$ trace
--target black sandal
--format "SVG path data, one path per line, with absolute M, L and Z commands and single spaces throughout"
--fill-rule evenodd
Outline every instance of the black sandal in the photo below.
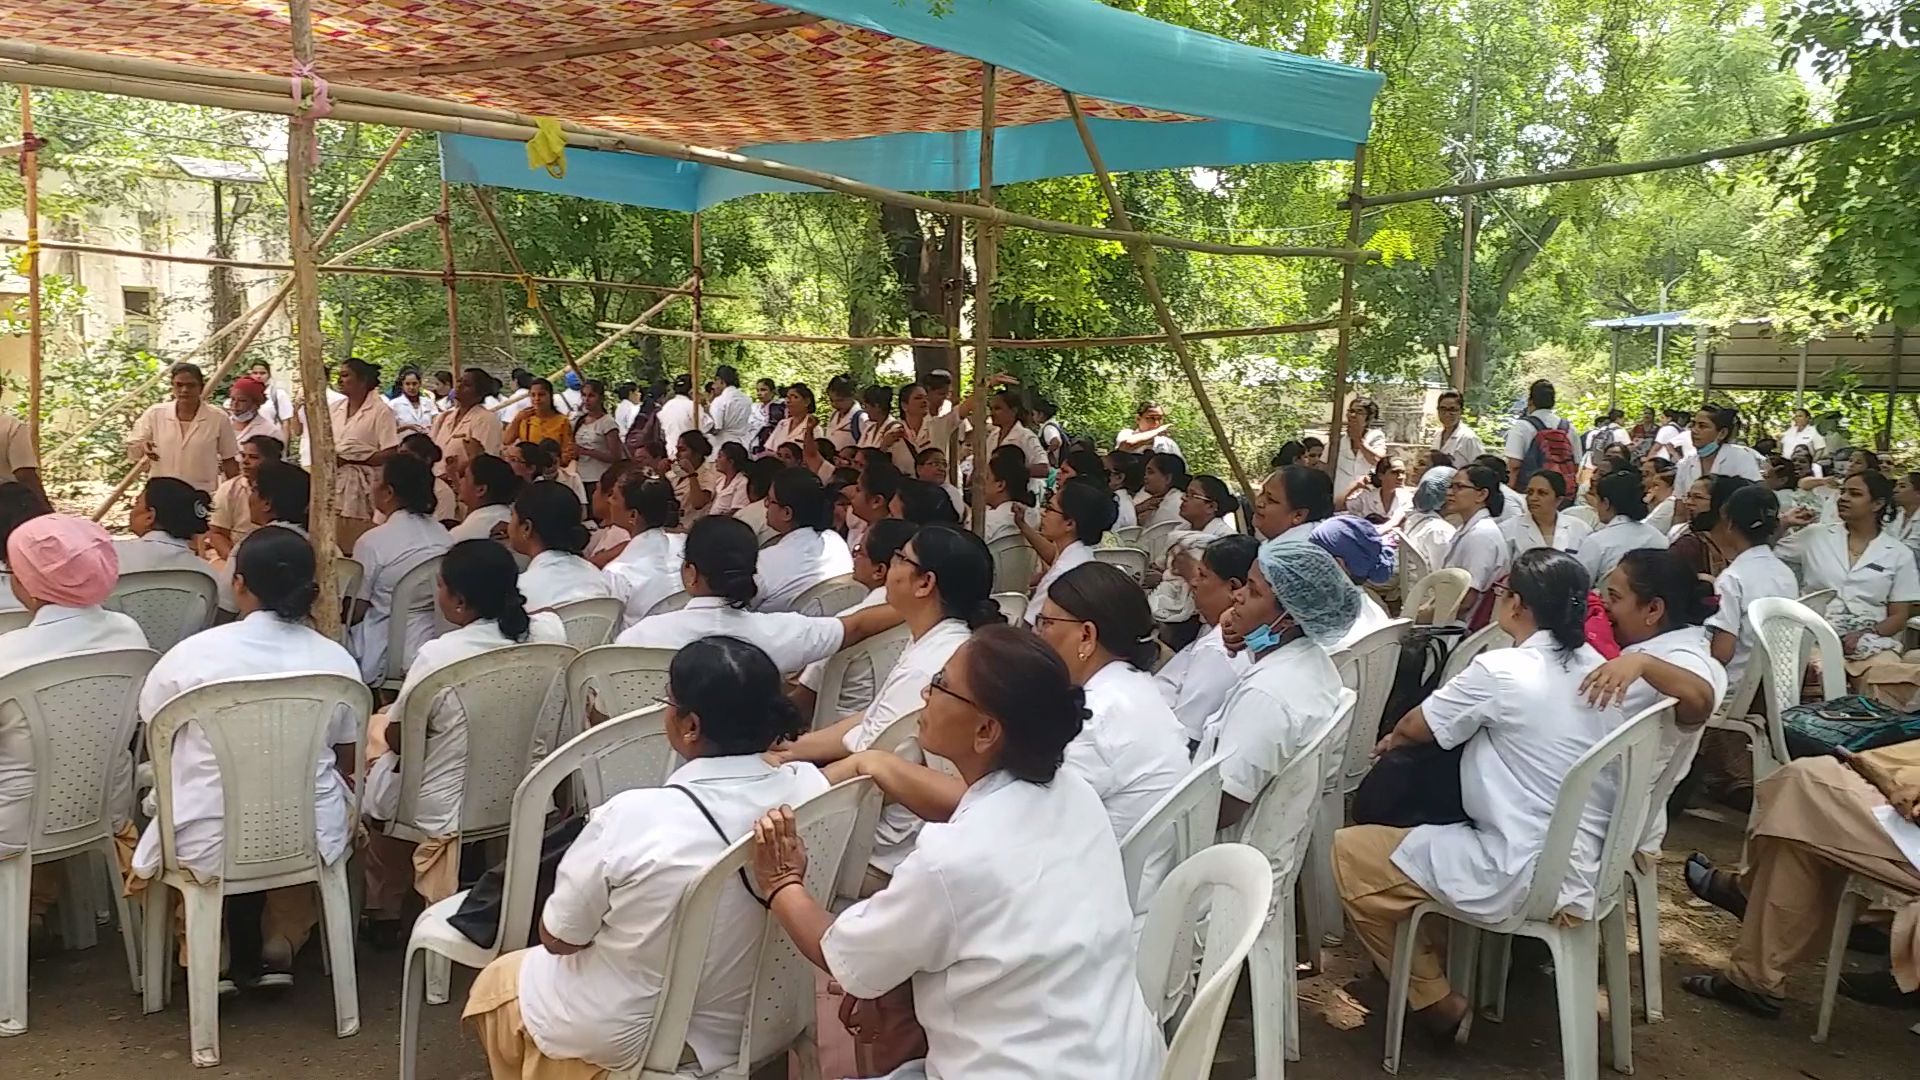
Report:
M 1776 1019 L 1781 1015 L 1782 1005 L 1779 1000 L 1738 986 L 1720 974 L 1698 974 L 1682 978 L 1680 985 L 1687 992 L 1730 1005 L 1764 1019 Z
M 1698 898 L 1739 918 L 1744 918 L 1747 902 L 1745 893 L 1738 887 L 1735 875 L 1715 868 L 1711 859 L 1703 853 L 1695 852 L 1688 856 L 1684 866 L 1683 876 L 1690 891 Z

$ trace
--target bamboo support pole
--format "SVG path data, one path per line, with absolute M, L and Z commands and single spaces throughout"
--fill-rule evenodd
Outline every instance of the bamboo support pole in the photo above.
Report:
M 146 471 L 151 464 L 150 459 L 143 458 L 136 462 L 108 493 L 90 514 L 91 521 L 100 522 L 117 502 Z
M 643 50 L 749 34 L 775 32 L 821 22 L 823 17 L 804 14 L 790 14 L 691 29 L 613 39 L 609 41 L 459 62 L 342 69 L 333 73 L 335 78 L 412 78 L 529 68 L 570 60 Z
M 473 189 L 469 193 L 493 232 L 515 273 L 524 281 L 529 279 L 515 246 L 499 221 L 486 192 L 481 189 Z M 566 364 L 582 381 L 586 379 L 557 324 L 533 288 L 529 287 L 528 297 L 534 312 L 555 343 Z
M 1248 502 L 1254 499 L 1255 491 L 1201 378 L 1200 372 L 1176 317 L 1161 288 L 1154 265 L 1154 252 L 1143 244 L 1130 244 L 1128 248 L 1146 294 L 1165 333 L 1167 343 L 1179 361 L 1210 429 Z M 1123 199 L 1100 153 L 1077 96 L 1069 91 L 1063 91 L 1069 111 L 1095 176 L 1108 202 L 1113 219 L 1124 229 L 1130 228 L 1130 216 Z
M 34 455 L 38 457 L 40 447 L 43 381 L 43 333 L 39 217 L 39 178 L 37 144 L 32 113 L 31 87 L 18 86 L 22 134 L 20 169 L 24 187 L 24 211 L 27 225 L 28 339 L 28 414 L 29 434 Z
M 1357 270 L 1356 263 L 1349 261 L 1342 265 L 1339 317 L 1341 324 L 1336 341 L 1334 370 L 1331 390 L 1332 402 L 1325 468 L 1331 475 L 1336 469 L 1344 416 L 1344 405 L 1350 368 Z M 1368 144 L 1361 142 L 1355 146 L 1348 204 L 1349 217 L 1345 240 L 1350 247 L 1359 247 L 1363 223 L 1365 166 Z M 1370 0 L 1368 32 L 1363 51 L 1366 69 L 1373 70 L 1376 62 L 1375 50 L 1381 19 L 1381 0 Z
M 439 205 L 436 217 L 443 259 L 443 272 L 448 324 L 448 352 L 452 375 L 457 381 L 462 369 L 459 332 L 459 302 L 451 224 L 449 184 L 442 180 L 439 191 Z
M 315 255 L 319 247 L 311 228 L 311 174 L 317 149 L 316 122 L 306 96 L 312 88 L 303 89 L 290 125 L 287 164 L 287 196 L 291 253 L 294 267 L 292 292 L 301 387 L 307 405 L 303 414 L 303 435 L 312 445 L 311 489 L 308 524 L 313 550 L 329 564 L 321 567 L 314 619 L 317 631 L 330 638 L 338 636 L 342 614 L 335 575 L 330 572 L 330 553 L 338 549 L 335 498 L 336 451 L 330 413 L 326 405 L 326 377 L 320 321 L 320 303 Z M 289 10 L 294 58 L 300 66 L 311 66 L 314 52 L 310 0 L 290 0 Z
M 952 339 L 896 336 L 842 337 L 741 332 L 704 331 L 702 337 L 709 341 L 797 344 L 843 347 L 875 347 L 948 346 Z M 995 350 L 1091 348 L 1164 345 L 1169 340 L 1163 333 L 1104 337 L 1064 338 L 991 338 L 989 344 Z M 1340 324 L 1338 318 L 1292 324 L 1186 331 L 1181 336 L 1187 341 L 1279 336 L 1335 330 Z M 688 330 L 641 325 L 632 327 L 627 333 L 675 338 L 689 338 L 693 333 Z M 607 330 L 620 329 L 623 324 L 601 321 L 596 327 Z M 1365 316 L 1356 316 L 1355 325 L 1365 325 Z
M 682 290 L 677 290 L 672 294 L 663 297 L 628 324 L 614 328 L 613 332 L 575 360 L 576 365 L 590 362 L 664 309 L 682 294 Z M 496 411 L 524 399 L 526 391 L 517 391 L 512 395 L 487 408 Z M 552 374 L 549 379 L 561 377 L 568 369 L 564 366 Z M 691 333 L 682 331 L 677 333 Z
M 633 133 L 621 133 L 563 121 L 560 125 L 569 145 L 590 149 L 633 152 L 751 174 L 935 214 L 953 215 L 994 225 L 1119 243 L 1144 242 L 1155 246 L 1213 254 L 1375 260 L 1379 253 L 1353 249 L 1230 244 L 1196 240 L 1157 233 L 1117 230 L 1038 218 L 983 204 L 948 201 L 899 191 L 785 163 Z M 283 78 L 101 54 L 14 41 L 0 42 L 0 65 L 0 80 L 176 101 L 246 111 L 287 114 L 293 111 Z M 334 120 L 382 124 L 524 142 L 536 135 L 535 117 L 510 111 L 436 100 L 432 97 L 330 83 Z
M 992 282 L 996 273 L 998 234 L 991 223 L 980 220 L 975 227 L 974 345 L 971 399 L 976 403 L 970 442 L 973 496 L 970 509 L 971 529 L 984 536 L 986 509 L 986 486 L 988 478 L 986 432 L 989 425 L 984 408 L 991 365 Z M 981 65 L 981 118 L 979 130 L 978 197 L 982 206 L 992 207 L 997 103 L 997 68 L 991 64 Z
M 699 426 L 698 419 L 699 412 L 703 407 L 703 385 L 701 380 L 702 356 L 705 340 L 703 336 L 703 297 L 704 275 L 701 214 L 696 211 L 691 216 L 691 244 L 693 293 L 691 299 L 691 318 L 692 336 L 689 349 L 689 374 L 691 385 L 691 398 L 696 410 L 696 430 Z
M 374 186 L 411 135 L 412 130 L 402 129 L 328 225 L 316 244 L 316 248 L 323 247 L 338 235 L 348 222 L 353 212 Z M 44 457 L 43 462 L 63 456 L 79 447 L 84 438 L 109 420 L 119 416 L 128 406 L 145 399 L 167 376 L 164 368 L 106 409 L 96 411 L 88 422 L 66 442 Z M 289 279 L 283 282 L 272 296 L 216 331 L 186 356 L 196 355 L 242 325 L 252 325 L 239 351 L 252 341 L 291 292 L 293 282 Z M 411 231 L 430 219 L 390 230 L 335 257 L 334 262 L 342 262 L 377 243 Z M 215 385 L 231 361 L 232 353 L 209 380 L 209 385 Z

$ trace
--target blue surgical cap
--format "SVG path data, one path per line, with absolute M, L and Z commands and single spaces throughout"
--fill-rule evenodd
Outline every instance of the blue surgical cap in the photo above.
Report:
M 1259 569 L 1273 590 L 1280 608 L 1292 617 L 1310 639 L 1330 649 L 1350 629 L 1362 606 L 1360 590 L 1327 552 L 1307 541 L 1274 539 L 1263 543 L 1257 557 Z
M 1316 523 L 1310 539 L 1337 559 L 1355 580 L 1383 585 L 1392 578 L 1395 565 L 1395 551 L 1384 544 L 1379 529 L 1368 520 L 1348 514 L 1341 514 Z
M 1437 466 L 1430 469 L 1419 481 L 1412 499 L 1414 509 L 1429 513 L 1440 513 L 1447 500 L 1449 486 L 1456 472 L 1453 467 Z

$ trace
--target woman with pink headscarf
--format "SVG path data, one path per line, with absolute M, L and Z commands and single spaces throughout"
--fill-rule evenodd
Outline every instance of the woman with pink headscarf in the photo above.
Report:
M 138 624 L 128 616 L 101 608 L 118 578 L 118 561 L 113 541 L 99 525 L 82 518 L 47 513 L 14 528 L 5 545 L 13 596 L 33 615 L 28 626 L 0 636 L 0 678 L 41 661 L 106 650 L 145 649 L 149 646 Z M 20 854 L 27 844 L 34 780 L 31 736 L 24 717 L 15 709 L 0 709 L 0 860 Z M 112 806 L 130 847 L 133 838 L 131 822 L 133 762 L 124 749 L 114 777 Z M 119 717 L 103 714 L 89 718 L 105 724 L 118 724 Z

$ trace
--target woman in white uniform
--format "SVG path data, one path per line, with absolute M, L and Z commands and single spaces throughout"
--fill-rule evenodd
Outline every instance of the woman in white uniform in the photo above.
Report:
M 432 394 L 423 394 L 421 376 L 417 368 L 407 367 L 401 372 L 393 393 L 386 401 L 394 415 L 397 429 L 402 437 L 412 433 L 430 434 L 433 419 L 441 409 Z
M 1025 466 L 1015 455 L 996 453 L 990 456 L 985 488 L 986 513 L 983 539 L 990 545 L 1003 538 L 1020 535 L 1020 521 L 1031 516 L 1031 495 Z
M 1777 556 L 1768 544 L 1779 529 L 1778 502 L 1771 491 L 1755 486 L 1734 492 L 1722 507 L 1712 533 L 1721 551 L 1730 559 L 1714 583 L 1720 599 L 1717 609 L 1707 620 L 1713 657 L 1725 667 L 1730 691 L 1740 689 L 1759 637 L 1749 614 L 1752 602 L 1765 597 L 1796 598 L 1800 588 L 1791 568 Z M 1735 715 L 1744 715 L 1748 701 L 1734 700 Z
M 1035 550 L 1044 568 L 1033 591 L 1033 596 L 1044 597 L 1054 581 L 1067 572 L 1094 559 L 1093 549 L 1112 525 L 1115 512 L 1111 497 L 1104 487 L 1091 479 L 1077 477 L 1056 486 L 1039 517 L 1038 529 L 1023 516 L 1019 519 L 1020 533 Z M 1042 604 L 1030 604 L 1023 619 L 1029 627 L 1037 627 Z
M 1690 429 L 1695 450 L 1676 464 L 1673 486 L 1676 491 L 1685 492 L 1697 479 L 1721 475 L 1734 476 L 1758 482 L 1764 477 L 1764 460 L 1750 448 L 1730 442 L 1740 426 L 1737 409 L 1709 406 L 1695 412 Z
M 1180 522 L 1184 518 L 1181 511 L 1184 501 L 1184 493 L 1190 478 L 1185 462 L 1178 455 L 1157 453 L 1146 459 L 1143 475 L 1143 490 L 1145 497 L 1136 503 L 1136 515 L 1142 528 L 1167 522 Z
M 671 662 L 664 720 L 669 743 L 683 762 L 663 786 L 627 790 L 596 809 L 560 861 L 552 893 L 539 915 L 539 946 L 505 953 L 477 975 L 462 1015 L 476 1027 L 494 1076 L 586 1079 L 636 1067 L 646 1047 L 668 972 L 675 907 L 694 881 L 768 810 L 802 803 L 828 788 L 818 768 L 801 763 L 772 766 L 762 756 L 770 747 L 804 729 L 804 721 L 783 694 L 779 673 L 759 649 L 735 638 L 720 637 L 688 644 Z M 751 997 L 753 970 L 764 924 L 756 899 L 736 880 L 722 893 L 686 1034 L 700 1074 L 714 1074 L 735 1061 Z
M 185 639 L 160 658 L 149 675 L 139 698 L 140 721 L 150 724 L 164 704 L 188 690 L 215 681 L 238 677 L 323 672 L 361 679 L 361 668 L 346 650 L 311 627 L 308 616 L 319 593 L 313 549 L 302 535 L 271 525 L 253 532 L 235 549 L 233 587 L 241 618 Z M 230 972 L 234 985 L 288 986 L 292 983 L 291 962 L 316 925 L 312 887 L 300 886 L 226 898 L 225 907 Z M 191 721 L 177 732 L 172 752 L 173 847 L 180 865 L 208 879 L 219 874 L 224 864 L 224 796 L 217 763 L 208 738 Z M 348 784 L 338 770 L 335 747 L 354 743 L 366 718 L 343 711 L 335 716 L 314 764 L 316 838 L 321 859 L 329 865 L 346 856 L 352 831 L 348 816 Z M 158 821 L 148 823 L 134 855 L 129 891 L 145 889 L 160 868 Z
M 767 502 L 767 522 L 779 538 L 760 555 L 755 610 L 770 612 L 791 611 L 795 600 L 807 590 L 827 580 L 852 573 L 851 556 L 844 539 L 833 530 L 833 504 L 819 478 L 801 469 L 788 469 L 775 477 Z
M 847 615 L 888 602 L 886 580 L 895 557 L 919 529 L 916 524 L 897 518 L 884 518 L 875 522 L 852 547 L 855 580 L 870 590 L 864 598 L 834 614 Z M 838 697 L 833 707 L 836 715 L 846 716 L 863 710 L 873 703 L 876 689 L 874 664 L 870 656 L 861 656 L 851 661 L 844 672 Z M 804 712 L 813 715 L 818 691 L 824 680 L 825 660 L 807 664 L 798 678 L 793 696 Z
M 1400 721 L 1375 749 L 1382 755 L 1401 747 L 1432 743 L 1446 750 L 1465 746 L 1458 762 L 1464 821 L 1406 829 L 1376 825 L 1351 826 L 1336 831 L 1333 849 L 1334 876 L 1347 914 L 1380 973 L 1392 971 L 1397 927 L 1419 905 L 1433 898 L 1489 922 L 1511 917 L 1526 896 L 1560 787 L 1577 760 L 1626 719 L 1617 708 L 1595 708 L 1587 702 L 1580 686 L 1604 660 L 1585 641 L 1586 598 L 1592 584 L 1578 560 L 1545 547 L 1525 553 L 1517 560 L 1496 604 L 1496 618 L 1517 645 L 1484 653 Z M 1448 985 L 1441 953 L 1427 936 L 1415 936 L 1409 999 L 1416 1021 L 1438 1036 L 1453 1037 L 1466 1017 L 1470 1003 Z M 1596 785 L 1575 840 L 1569 874 L 1560 884 L 1558 909 L 1578 918 L 1591 918 L 1606 817 L 1604 785 Z
M 582 556 L 589 538 L 582 517 L 582 505 L 567 487 L 549 480 L 524 487 L 515 502 L 508 529 L 509 548 L 528 559 L 527 567 L 518 574 L 518 587 L 529 610 L 545 611 L 573 601 L 611 596 L 611 587 L 605 574 Z
M 1667 535 L 1646 523 L 1647 510 L 1641 476 L 1621 469 L 1603 476 L 1589 489 L 1588 498 L 1600 524 L 1579 546 L 1576 556 L 1592 581 L 1604 581 L 1626 552 L 1641 548 L 1667 548 Z
M 1448 547 L 1441 567 L 1466 569 L 1472 582 L 1458 610 L 1471 630 L 1486 625 L 1491 613 L 1490 592 L 1495 580 L 1506 570 L 1509 560 L 1507 543 L 1498 523 L 1505 507 L 1503 486 L 1497 470 L 1477 464 L 1456 473 L 1450 483 L 1448 514 L 1464 522 Z
M 755 596 L 755 565 L 760 553 L 749 526 L 732 518 L 710 517 L 697 522 L 686 534 L 685 559 L 679 571 L 679 584 L 691 597 L 681 610 L 649 616 L 628 627 L 616 639 L 617 644 L 676 650 L 703 638 L 726 635 L 749 641 L 768 653 L 783 676 L 795 676 L 807 666 L 901 623 L 901 616 L 885 604 L 836 617 L 812 617 L 790 612 L 761 612 L 748 610 Z
M 1393 620 L 1367 589 L 1367 585 L 1382 586 L 1393 578 L 1397 554 L 1383 543 L 1379 532 L 1372 524 L 1351 515 L 1337 515 L 1315 525 L 1309 540 L 1333 557 L 1339 566 L 1360 589 L 1360 603 L 1353 624 L 1331 647 L 1332 651 L 1348 648 Z
M 1027 417 L 1024 399 L 1018 389 L 1006 386 L 993 394 L 989 403 L 989 412 L 993 426 L 989 434 L 989 452 L 1010 446 L 1020 449 L 1025 462 L 1027 474 L 1034 478 L 1045 478 L 1050 470 L 1050 462 L 1045 450 L 1026 422 Z
M 1811 512 L 1802 508 L 1782 517 L 1789 530 L 1777 545 L 1780 558 L 1799 567 L 1804 588 L 1809 591 L 1832 589 L 1837 593 L 1824 614 L 1839 635 L 1848 660 L 1849 674 L 1862 686 L 1864 673 L 1884 653 L 1897 660 L 1902 648 L 1900 638 L 1920 596 L 1920 579 L 1911 550 L 1883 529 L 1893 515 L 1891 482 L 1881 473 L 1870 471 L 1847 476 L 1841 487 L 1837 504 L 1839 522 L 1813 525 Z
M 1367 477 L 1355 482 L 1347 492 L 1337 493 L 1337 501 L 1343 512 L 1367 519 L 1385 529 L 1398 528 L 1410 508 L 1413 489 L 1406 481 L 1406 467 L 1403 459 L 1396 457 L 1381 457 Z
M 574 467 L 584 489 L 586 501 L 590 501 L 596 487 L 612 464 L 625 459 L 620 428 L 615 418 L 606 411 L 604 382 L 590 378 L 580 387 L 581 407 L 573 417 L 573 445 L 576 456 Z
M 388 676 L 389 618 L 406 619 L 405 632 L 410 653 L 434 635 L 435 617 L 430 607 L 394 614 L 395 589 L 406 574 L 430 558 L 443 555 L 454 542 L 447 529 L 432 517 L 434 499 L 430 468 L 412 456 L 402 455 L 387 459 L 374 492 L 375 505 L 388 519 L 364 534 L 355 547 L 355 557 L 365 569 L 359 597 L 354 598 L 346 647 L 358 658 L 365 682 L 376 684 Z
M 1508 544 L 1510 558 L 1516 558 L 1523 552 L 1543 547 L 1575 553 L 1592 530 L 1587 523 L 1560 510 L 1567 496 L 1565 477 L 1553 470 L 1543 468 L 1528 479 L 1525 491 L 1525 512 L 1502 525 L 1501 530 Z
M 218 601 L 221 610 L 234 611 L 232 596 L 211 564 L 194 552 L 196 541 L 208 531 L 211 512 L 210 496 L 173 477 L 149 478 L 131 510 L 128 524 L 135 537 L 115 542 L 120 574 L 161 570 L 182 570 L 204 574 L 220 586 Z
M 1197 745 L 1209 718 L 1215 714 L 1237 681 L 1251 669 L 1251 659 L 1245 651 L 1228 652 L 1220 622 L 1232 606 L 1235 592 L 1245 586 L 1259 543 L 1251 538 L 1236 534 L 1212 540 L 1199 551 L 1191 581 L 1194 605 L 1204 627 L 1194 641 L 1175 654 L 1154 676 L 1157 689 L 1173 711 L 1187 740 L 1189 751 Z
M 1005 1076 L 1073 1080 L 1147 1080 L 1159 1074 L 1166 1048 L 1135 977 L 1131 905 L 1109 816 L 1090 784 L 1061 761 L 1083 725 L 1084 701 L 1057 655 L 1031 634 L 1002 624 L 977 630 L 930 682 L 918 734 L 925 751 L 953 763 L 959 778 L 887 754 L 859 753 L 829 768 L 828 779 L 872 775 L 886 795 L 931 823 L 884 890 L 835 916 L 803 884 L 807 853 L 788 810 L 773 811 L 755 827 L 754 875 L 757 888 L 802 954 L 832 977 L 854 1001 L 849 1010 L 864 1032 L 916 1015 L 927 1044 L 924 1060 L 878 1062 L 894 1080 Z
M 451 531 L 452 540 L 489 539 L 504 542 L 512 505 L 524 483 L 506 460 L 490 453 L 483 453 L 470 459 L 461 472 L 459 488 L 460 502 L 468 513 Z
M 426 738 L 419 797 L 410 826 L 428 838 L 418 845 L 382 832 L 384 823 L 393 821 L 400 805 L 402 731 L 399 724 L 423 680 L 457 661 L 526 642 L 566 643 L 565 631 L 558 617 L 547 611 L 531 615 L 514 582 L 514 560 L 502 546 L 491 541 L 469 540 L 454 545 L 444 557 L 436 591 L 437 610 L 455 629 L 420 646 L 393 705 L 370 724 L 368 769 L 362 812 L 369 820 L 366 877 L 367 936 L 378 946 L 391 947 L 405 941 L 404 911 L 409 890 L 417 891 L 429 906 L 457 891 L 460 815 L 467 765 L 466 709 L 459 696 L 449 689 L 425 705 Z
M 1439 568 L 1458 528 L 1443 516 L 1450 493 L 1450 487 L 1457 470 L 1447 466 L 1437 466 L 1428 470 L 1415 487 L 1411 508 L 1398 529 L 1402 544 L 1412 545 L 1428 568 Z
M 686 535 L 672 531 L 679 525 L 679 506 L 670 482 L 635 469 L 623 474 L 611 492 L 610 523 L 631 536 L 622 549 L 603 569 L 611 595 L 625 601 L 621 627 L 629 629 L 645 617 L 655 604 L 681 590 L 681 559 Z
M 709 508 L 709 513 L 731 515 L 745 508 L 750 501 L 747 490 L 748 482 L 749 457 L 743 445 L 737 442 L 725 442 L 718 447 L 712 462 L 715 482 L 713 503 Z
M 1209 537 L 1218 537 L 1232 534 L 1234 529 L 1227 516 L 1238 509 L 1238 502 L 1233 496 L 1231 490 L 1220 477 L 1210 474 L 1196 474 L 1189 478 L 1180 505 L 1179 516 L 1184 525 Z
M 1115 450 L 1107 455 L 1104 463 L 1097 469 L 1098 456 L 1087 450 L 1084 457 L 1080 452 L 1070 452 L 1060 471 L 1060 480 L 1070 473 L 1105 483 L 1113 493 L 1117 510 L 1114 528 L 1135 527 L 1140 524 L 1135 500 L 1144 489 L 1145 459 L 1136 454 Z
M 786 416 L 774 427 L 765 444 L 769 451 L 776 451 L 790 443 L 797 444 L 803 448 L 811 444 L 815 438 L 818 427 L 815 394 L 806 383 L 796 382 L 788 386 L 786 393 Z

